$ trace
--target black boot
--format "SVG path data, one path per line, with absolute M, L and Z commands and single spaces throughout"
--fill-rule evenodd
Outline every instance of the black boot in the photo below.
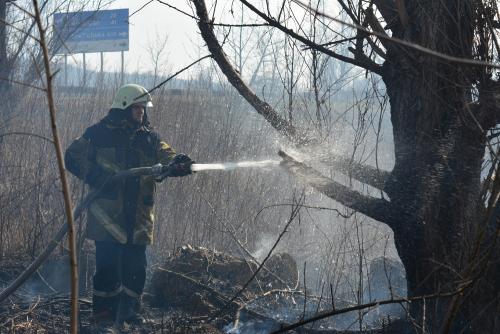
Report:
M 123 324 L 121 323 L 136 324 L 141 324 L 146 323 L 142 317 L 138 312 L 140 311 L 141 304 L 139 299 L 131 296 L 123 292 L 121 295 L 121 299 L 120 304 L 118 311 L 118 323 Z
M 93 297 L 93 305 L 92 324 L 95 326 L 99 326 L 108 327 L 113 325 L 116 321 L 121 297 L 120 295 L 109 297 L 101 297 L 94 294 Z

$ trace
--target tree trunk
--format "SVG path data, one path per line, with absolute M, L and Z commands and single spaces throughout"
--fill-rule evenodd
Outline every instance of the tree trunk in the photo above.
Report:
M 398 53 L 397 59 L 389 59 L 385 64 L 387 71 L 384 79 L 390 101 L 395 150 L 395 166 L 385 190 L 390 198 L 407 218 L 396 226 L 392 226 L 397 249 L 406 269 L 409 295 L 429 295 L 440 291 L 449 292 L 458 287 L 467 273 L 468 265 L 473 258 L 477 229 L 481 217 L 481 170 L 487 141 L 477 127 L 468 126 L 464 121 L 470 101 L 470 84 L 466 84 L 465 76 L 471 70 L 457 65 L 446 64 L 434 58 L 402 51 Z M 468 52 L 473 44 L 470 29 L 464 27 L 460 34 L 456 33 L 467 21 L 467 9 L 450 1 L 446 3 L 428 2 L 412 13 L 411 25 L 408 30 L 402 29 L 396 36 L 452 56 L 470 58 Z M 492 300 L 490 291 L 483 295 L 467 296 L 464 310 L 474 312 L 458 314 L 458 320 L 471 320 L 487 301 Z M 442 321 L 452 299 L 440 299 L 438 309 L 437 322 Z M 421 316 L 421 305 L 410 305 L 411 312 L 414 317 Z M 427 310 L 433 310 L 432 301 L 427 306 Z M 451 7 L 463 12 L 450 12 Z M 462 19 L 462 23 L 456 21 L 457 16 Z
M 407 272 L 408 286 L 409 293 L 414 292 L 418 295 L 437 292 L 449 282 L 457 279 L 456 270 L 465 269 L 473 251 L 476 228 L 480 215 L 481 165 L 485 150 L 485 139 L 476 133 L 472 133 L 463 126 L 456 111 L 435 100 L 432 87 L 424 87 L 421 80 L 405 77 L 401 81 L 396 78 L 386 82 L 391 105 L 396 160 L 391 179 L 385 190 L 395 204 L 409 217 L 411 221 L 401 221 L 399 226 L 393 227 L 396 245 Z M 421 119 L 433 120 L 422 124 Z M 453 272 L 446 268 L 454 268 Z
M 488 248 L 495 241 L 496 226 L 487 233 L 478 254 L 478 235 L 480 224 L 485 222 L 483 215 L 481 176 L 486 145 L 485 131 L 499 124 L 500 84 L 493 80 L 494 71 L 488 68 L 468 66 L 447 62 L 429 52 L 401 46 L 393 41 L 383 40 L 385 62 L 382 67 L 364 53 L 366 35 L 358 31 L 356 48 L 349 48 L 355 58 L 349 58 L 317 45 L 263 13 L 245 0 L 240 0 L 269 24 L 308 46 L 334 58 L 363 68 L 381 76 L 385 83 L 390 102 L 395 152 L 395 166 L 391 173 L 358 163 L 355 168 L 349 169 L 350 164 L 343 164 L 344 159 L 324 157 L 317 159 L 338 171 L 386 192 L 390 200 L 372 197 L 348 188 L 295 160 L 283 153 L 284 163 L 294 175 L 337 202 L 390 226 L 393 230 L 397 249 L 406 269 L 409 295 L 414 297 L 439 293 L 451 293 L 463 288 L 459 296 L 426 300 L 427 324 L 435 322 L 435 329 L 440 329 L 452 304 L 460 306 L 458 313 L 448 319 L 454 320 L 453 333 L 466 329 L 472 333 L 494 333 L 500 292 L 498 251 L 493 258 L 488 259 Z M 399 11 L 392 0 L 373 0 L 364 12 L 372 29 L 382 36 L 385 32 L 370 6 L 375 5 L 394 37 L 455 58 L 483 60 L 492 60 L 490 32 L 486 30 L 481 3 L 450 0 L 424 2 L 415 0 L 398 1 Z M 203 0 L 195 0 L 201 33 L 213 57 L 230 82 L 269 123 L 299 147 L 306 148 L 310 145 L 323 152 L 321 145 L 281 117 L 267 104 L 262 102 L 241 79 L 229 62 L 216 38 Z M 423 304 L 411 303 L 410 314 L 422 324 Z M 356 15 L 342 1 L 338 1 L 354 22 L 364 22 L 360 14 Z M 500 205 L 493 216 L 500 217 Z

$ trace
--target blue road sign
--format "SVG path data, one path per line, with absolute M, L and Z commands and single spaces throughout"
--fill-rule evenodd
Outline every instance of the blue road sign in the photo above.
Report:
M 117 9 L 119 10 L 89 11 L 75 12 L 54 14 L 54 20 L 55 26 L 58 31 L 65 40 L 66 45 L 72 53 L 111 52 L 129 50 L 129 25 L 125 20 L 129 14 L 129 9 Z M 60 49 L 60 53 L 68 53 L 68 51 L 64 46 Z

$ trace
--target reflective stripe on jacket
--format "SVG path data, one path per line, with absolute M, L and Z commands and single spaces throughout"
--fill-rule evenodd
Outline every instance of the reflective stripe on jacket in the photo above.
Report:
M 134 132 L 129 126 L 114 126 L 108 123 L 106 119 L 88 128 L 83 135 L 75 140 L 66 151 L 65 159 L 66 169 L 84 181 L 93 164 L 97 164 L 105 171 L 119 171 L 141 167 L 150 167 L 158 163 L 168 165 L 176 155 L 175 151 L 162 141 L 157 131 L 151 131 L 139 124 Z M 154 219 L 154 198 L 156 194 L 156 184 L 154 176 L 143 176 L 135 178 L 131 178 L 117 182 L 107 191 L 101 191 L 89 207 L 86 237 L 92 240 L 133 244 L 149 245 L 153 243 Z

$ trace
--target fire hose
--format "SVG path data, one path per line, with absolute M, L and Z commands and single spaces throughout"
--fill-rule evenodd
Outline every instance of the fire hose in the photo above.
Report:
M 39 268 L 52 252 L 59 244 L 62 239 L 66 234 L 68 230 L 67 222 L 65 222 L 54 237 L 29 267 L 12 283 L 4 290 L 0 294 L 0 304 L 25 283 L 31 276 Z M 110 177 L 110 179 L 106 182 L 114 182 L 128 178 L 146 175 L 161 176 L 161 180 L 167 177 L 169 173 L 179 168 L 179 165 L 173 165 L 163 166 L 158 164 L 152 167 L 148 167 L 136 168 L 119 172 Z M 95 197 L 99 193 L 103 187 L 92 189 L 75 209 L 73 214 L 75 222 L 79 218 L 86 208 Z M 182 164 L 182 169 L 190 168 L 190 164 Z

